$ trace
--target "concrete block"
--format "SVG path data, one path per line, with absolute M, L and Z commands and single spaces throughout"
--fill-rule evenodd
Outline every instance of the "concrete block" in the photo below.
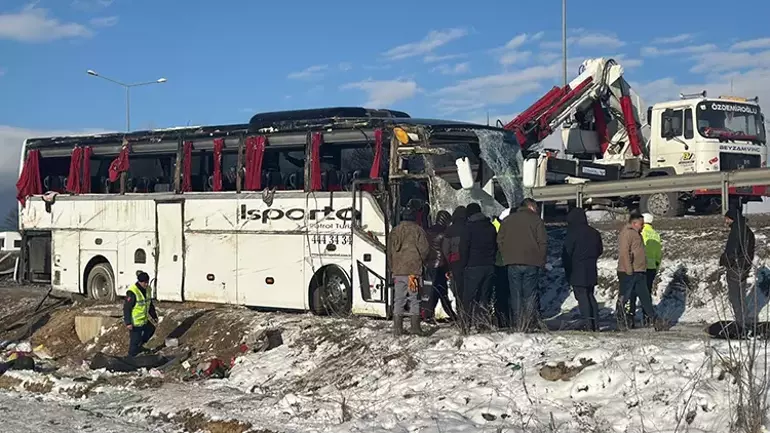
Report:
M 102 328 L 108 328 L 120 322 L 120 320 L 116 318 L 104 315 L 81 315 L 75 317 L 75 331 L 82 344 L 92 340 L 100 334 Z

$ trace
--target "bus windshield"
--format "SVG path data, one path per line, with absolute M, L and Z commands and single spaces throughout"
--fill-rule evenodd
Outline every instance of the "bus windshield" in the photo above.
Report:
M 755 105 L 736 103 L 728 101 L 709 101 L 698 104 L 697 117 L 698 130 L 701 135 L 707 138 L 718 138 L 736 140 L 747 140 L 766 144 L 766 136 L 761 113 L 759 107 Z
M 520 149 L 512 135 L 489 129 L 476 129 L 471 132 L 477 139 L 467 143 L 456 142 L 452 143 L 431 143 L 431 147 L 438 151 L 424 155 L 425 171 L 431 175 L 431 202 L 434 209 L 442 209 L 451 212 L 458 206 L 464 206 L 472 202 L 478 202 L 487 216 L 498 215 L 507 207 L 518 205 L 524 197 L 522 178 L 521 172 L 523 161 Z M 462 188 L 458 173 L 457 159 L 466 158 L 474 179 L 478 183 L 471 188 Z M 484 191 L 483 186 L 492 183 L 495 192 L 491 194 Z

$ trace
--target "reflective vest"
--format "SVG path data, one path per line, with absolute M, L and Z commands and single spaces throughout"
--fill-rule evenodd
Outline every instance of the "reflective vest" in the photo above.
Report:
M 504 266 L 502 256 L 500 250 L 498 249 L 496 256 L 495 265 L 498 266 Z M 499 232 L 499 231 L 501 224 L 500 220 L 496 217 L 492 222 L 495 228 L 496 232 L 500 233 Z
M 647 263 L 647 269 L 658 269 L 662 259 L 662 245 L 660 236 L 653 228 L 650 224 L 645 224 L 641 233 L 644 244 Z
M 137 327 L 143 326 L 148 322 L 150 302 L 145 297 L 142 293 L 141 289 L 135 284 L 129 287 L 128 291 L 134 294 L 136 301 L 131 313 L 132 317 L 132 325 Z

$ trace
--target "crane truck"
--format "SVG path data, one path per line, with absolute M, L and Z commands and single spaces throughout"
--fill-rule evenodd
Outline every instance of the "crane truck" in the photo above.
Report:
M 585 60 L 580 67 L 578 76 L 564 87 L 554 87 L 534 104 L 502 127 L 516 134 L 524 156 L 523 176 L 525 188 L 546 187 L 553 184 L 606 181 L 655 176 L 674 176 L 767 167 L 767 152 L 764 119 L 757 98 L 748 99 L 730 96 L 708 97 L 706 91 L 696 94 L 680 94 L 680 100 L 658 103 L 646 108 L 642 100 L 625 79 L 622 66 L 612 59 L 599 58 Z M 586 203 L 592 207 L 621 207 L 634 208 L 660 216 L 681 216 L 691 209 L 696 213 L 712 213 L 721 208 L 721 191 L 702 189 L 691 191 L 668 192 L 632 197 L 620 197 Z M 759 201 L 768 194 L 764 185 L 742 188 L 731 188 L 730 200 Z M 564 149 L 555 151 L 535 146 L 560 128 Z

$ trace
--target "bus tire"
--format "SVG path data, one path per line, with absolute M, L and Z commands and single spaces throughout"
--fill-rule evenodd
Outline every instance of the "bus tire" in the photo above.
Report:
M 340 316 L 344 317 L 350 315 L 352 308 L 352 286 L 345 272 L 335 266 L 328 266 L 319 270 L 313 279 L 313 284 L 311 290 L 312 310 L 315 314 L 320 315 Z
M 115 289 L 115 281 L 114 274 L 109 263 L 103 262 L 95 265 L 90 271 L 87 278 L 87 294 L 93 299 L 102 302 L 114 302 L 117 297 Z
M 641 211 L 649 213 L 659 217 L 680 217 L 684 215 L 686 211 L 685 204 L 679 197 L 679 192 L 664 192 L 662 193 L 655 193 L 641 196 L 639 205 Z

